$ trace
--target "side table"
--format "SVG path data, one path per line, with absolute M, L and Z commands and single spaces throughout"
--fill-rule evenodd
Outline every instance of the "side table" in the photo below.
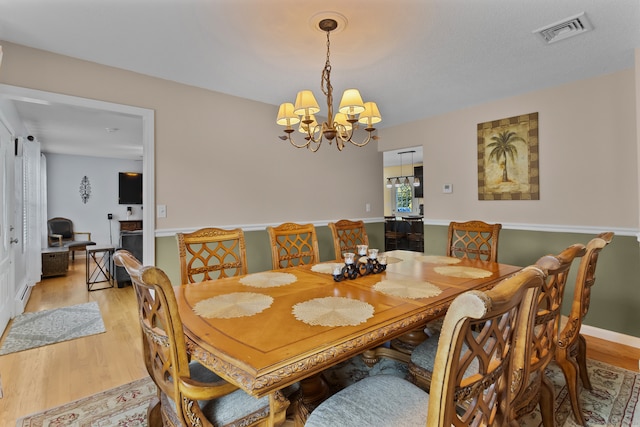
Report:
M 67 275 L 69 260 L 69 249 L 65 247 L 50 247 L 46 248 L 43 248 L 41 252 L 42 262 L 42 278 L 63 275 Z
M 113 259 L 113 255 L 115 251 L 115 247 L 110 245 L 95 245 L 86 247 L 86 282 L 88 291 L 100 290 L 114 287 L 114 278 L 112 273 L 114 270 Z M 107 284 L 99 288 L 95 288 L 94 285 L 99 283 L 105 283 Z M 92 265 L 93 269 L 89 269 Z

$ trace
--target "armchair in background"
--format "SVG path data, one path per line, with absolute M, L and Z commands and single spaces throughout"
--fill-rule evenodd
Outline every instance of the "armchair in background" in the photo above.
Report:
M 91 233 L 74 231 L 73 222 L 69 219 L 61 217 L 50 218 L 47 222 L 48 228 L 48 243 L 50 247 L 67 247 L 71 254 L 73 260 L 75 260 L 75 251 L 85 251 L 87 246 L 88 246 L 97 244 L 91 240 Z M 85 240 L 77 240 L 76 235 L 86 235 L 87 239 Z

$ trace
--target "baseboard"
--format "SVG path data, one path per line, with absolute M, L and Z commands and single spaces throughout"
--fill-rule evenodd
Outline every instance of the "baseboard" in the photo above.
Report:
M 583 324 L 580 331 L 583 335 L 589 336 L 606 340 L 611 342 L 628 346 L 638 349 L 640 349 L 640 338 L 598 328 L 591 326 L 585 325 Z
M 28 286 L 25 283 L 17 293 L 15 297 L 14 304 L 15 302 L 13 316 L 15 316 L 23 313 L 31 293 L 32 287 Z

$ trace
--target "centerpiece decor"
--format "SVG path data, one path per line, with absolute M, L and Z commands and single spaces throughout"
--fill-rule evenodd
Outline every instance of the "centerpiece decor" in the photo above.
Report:
M 370 274 L 378 274 L 386 270 L 387 261 L 387 257 L 383 255 L 378 256 L 378 249 L 368 249 L 367 245 L 357 245 L 357 249 L 359 257 L 357 261 L 355 260 L 356 254 L 349 252 L 343 254 L 345 262 L 344 267 L 337 266 L 334 268 L 333 275 L 334 281 L 339 282 L 346 279 L 355 279 L 359 276 L 364 276 Z

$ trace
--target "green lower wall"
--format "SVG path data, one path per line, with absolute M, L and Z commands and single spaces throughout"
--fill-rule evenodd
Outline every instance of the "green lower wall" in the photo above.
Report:
M 247 251 L 247 260 L 249 273 L 271 270 L 272 266 L 271 252 L 267 230 L 245 232 L 245 236 Z M 175 236 L 156 238 L 156 264 L 165 271 L 174 285 L 179 283 L 180 275 L 177 242 Z M 333 244 L 330 229 L 325 226 L 316 227 L 321 262 L 337 259 L 334 255 Z M 365 224 L 370 248 L 379 248 L 384 251 L 384 223 L 379 223 Z
M 600 254 L 591 306 L 585 322 L 591 326 L 640 338 L 640 246 L 634 236 L 615 236 L 612 242 Z M 546 254 L 556 254 L 572 244 L 577 243 L 585 244 L 594 236 L 585 234 L 514 230 L 503 229 L 500 236 L 499 257 L 500 262 L 515 265 L 525 266 L 535 263 L 538 258 Z M 271 254 L 267 232 L 263 230 L 245 232 L 249 273 L 271 270 Z M 177 245 L 175 237 L 156 237 L 156 264 L 168 274 L 173 284 L 179 283 L 179 267 Z M 425 253 L 444 256 L 447 237 L 447 226 L 425 225 Z M 321 261 L 335 260 L 330 230 L 326 227 L 317 227 Z M 384 223 L 371 223 L 366 225 L 371 247 L 384 249 Z M 565 294 L 564 314 L 568 313 L 573 292 L 573 283 L 577 266 L 576 260 Z

